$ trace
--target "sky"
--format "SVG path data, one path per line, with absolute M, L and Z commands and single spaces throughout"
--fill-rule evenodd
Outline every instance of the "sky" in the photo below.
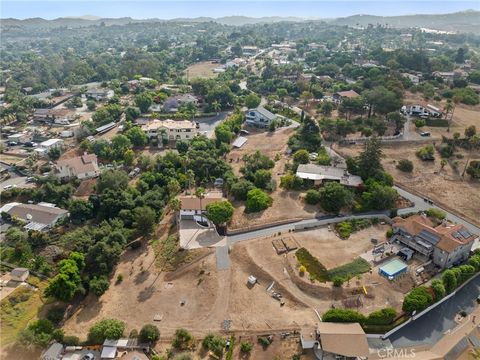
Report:
M 51 19 L 68 16 L 77 16 L 90 15 L 113 18 L 124 17 L 131 17 L 136 19 L 155 18 L 165 19 L 180 18 L 235 16 L 239 15 L 252 17 L 275 16 L 292 16 L 308 18 L 328 18 L 343 17 L 358 14 L 378 15 L 387 16 L 411 14 L 435 14 L 456 12 L 469 9 L 480 10 L 480 1 L 464 1 L 444 0 L 436 1 L 392 0 L 374 1 L 352 0 L 312 0 L 308 1 L 276 0 L 257 1 L 253 0 L 240 1 L 236 0 L 211 1 L 195 0 L 176 1 L 166 0 L 143 0 L 139 1 L 123 0 L 96 0 L 92 1 L 68 0 L 61 1 L 51 0 L 0 0 L 0 18 L 15 18 L 22 19 L 36 17 Z

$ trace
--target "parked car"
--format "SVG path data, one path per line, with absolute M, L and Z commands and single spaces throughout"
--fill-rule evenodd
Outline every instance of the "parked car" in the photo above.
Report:
M 3 187 L 4 190 L 8 190 L 14 188 L 18 187 L 17 186 L 13 184 L 10 184 Z
M 240 131 L 240 135 L 249 135 L 249 131 L 242 129 Z
M 87 354 L 83 356 L 81 360 L 95 360 L 95 358 L 93 354 L 91 353 L 87 353 Z
M 420 136 L 424 137 L 428 137 L 432 134 L 429 132 L 422 132 L 421 131 Z
M 27 147 L 36 147 L 38 144 L 34 142 L 28 141 L 24 143 L 24 146 Z
M 309 154 L 309 156 L 310 160 L 314 161 L 315 160 L 318 158 L 318 153 L 313 152 Z
M 137 176 L 140 172 L 140 168 L 137 167 L 135 168 L 129 173 L 129 177 L 133 178 L 133 177 Z
M 17 146 L 18 144 L 18 143 L 14 141 L 10 141 L 6 144 L 9 146 Z

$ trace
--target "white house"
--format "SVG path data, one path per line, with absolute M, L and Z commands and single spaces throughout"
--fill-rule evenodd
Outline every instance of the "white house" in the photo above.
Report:
M 418 85 L 420 83 L 420 79 L 419 76 L 412 74 L 406 73 L 402 73 L 402 75 L 404 78 L 408 78 L 412 83 L 414 85 Z
M 43 148 L 47 150 L 47 151 L 53 148 L 62 148 L 64 144 L 64 140 L 56 138 L 54 139 L 50 139 L 40 143 L 38 147 Z
M 85 153 L 84 155 L 68 159 L 63 160 L 59 160 L 56 164 L 57 175 L 60 179 L 69 178 L 87 179 L 92 178 L 99 176 L 100 172 L 98 165 L 97 156 L 94 154 L 89 154 Z
M 26 132 L 21 132 L 23 133 L 19 133 L 13 134 L 8 136 L 8 141 L 12 141 L 18 143 L 23 143 L 31 140 L 31 138 L 30 134 Z
M 265 128 L 269 127 L 270 123 L 277 118 L 277 116 L 261 106 L 260 106 L 255 109 L 249 109 L 246 113 L 246 121 L 247 125 L 253 126 L 261 128 Z
M 160 139 L 165 138 L 170 141 L 185 140 L 189 140 L 196 136 L 198 133 L 197 125 L 193 121 L 185 120 L 174 120 L 170 119 L 164 120 L 159 120 L 155 119 L 142 126 L 142 129 L 145 133 L 149 139 L 156 138 Z
M 69 216 L 69 211 L 57 207 L 53 204 L 48 203 L 26 204 L 13 202 L 5 204 L 4 206 L 0 208 L 0 214 L 5 213 L 12 217 L 21 220 L 27 224 L 23 227 L 28 230 L 33 230 L 42 231 L 52 227 L 61 220 Z
M 302 179 L 313 180 L 315 185 L 319 185 L 323 183 L 323 181 L 335 181 L 345 186 L 353 187 L 357 187 L 363 183 L 361 177 L 355 175 L 351 175 L 347 170 L 340 168 L 329 166 L 323 166 L 312 164 L 300 164 L 297 169 L 296 176 Z

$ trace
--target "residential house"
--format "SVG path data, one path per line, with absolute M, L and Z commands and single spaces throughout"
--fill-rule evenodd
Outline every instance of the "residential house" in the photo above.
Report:
M 169 97 L 164 103 L 163 110 L 166 112 L 177 112 L 178 110 L 183 104 L 192 103 L 197 107 L 199 103 L 199 99 L 195 96 L 190 94 L 179 94 Z
M 246 113 L 246 124 L 252 126 L 262 128 L 268 128 L 271 122 L 275 120 L 277 116 L 266 109 L 262 106 L 260 106 L 255 109 L 249 109 Z
M 8 203 L 0 208 L 0 214 L 5 212 L 9 216 L 21 220 L 27 224 L 23 228 L 30 230 L 44 231 L 49 229 L 56 225 L 59 221 L 69 216 L 69 211 L 56 207 L 54 204 L 42 202 L 37 204 L 26 204 L 14 202 L 12 203 Z
M 97 101 L 106 101 L 114 97 L 114 91 L 109 89 L 103 88 L 93 88 L 88 90 L 85 94 L 87 98 L 89 98 L 93 99 Z
M 415 215 L 404 219 L 400 217 L 394 218 L 392 227 L 394 232 L 393 240 L 397 240 L 408 247 L 427 258 L 431 258 L 434 264 L 443 269 L 456 265 L 467 259 L 474 242 L 479 237 L 473 234 L 462 225 L 458 224 L 453 224 L 446 221 L 435 227 L 432 221 L 424 215 Z
M 36 109 L 33 115 L 33 120 L 37 122 L 50 123 L 54 123 L 68 125 L 73 118 L 74 114 L 71 110 L 67 109 Z
M 28 132 L 24 131 L 24 132 L 10 135 L 7 137 L 8 141 L 10 141 L 18 143 L 23 143 L 27 142 L 31 140 L 31 136 Z
M 62 354 L 64 349 L 63 345 L 57 342 L 53 342 L 49 347 L 41 356 L 40 359 L 43 360 L 57 360 L 62 358 Z
M 309 337 L 301 333 L 301 344 L 303 349 L 313 349 L 317 359 L 366 359 L 369 355 L 369 347 L 366 335 L 359 323 L 342 323 L 320 322 L 317 327 L 314 334 Z
M 242 51 L 242 55 L 245 56 L 254 56 L 258 54 L 259 50 L 260 49 L 256 46 L 243 46 L 241 47 Z
M 41 148 L 48 150 L 55 148 L 61 149 L 64 145 L 64 140 L 56 138 L 52 139 L 49 139 L 40 143 L 39 146 Z
M 357 187 L 363 183 L 361 177 L 355 175 L 351 175 L 346 169 L 330 166 L 323 166 L 312 164 L 300 164 L 297 169 L 296 176 L 302 179 L 313 180 L 314 185 L 321 185 L 325 181 L 335 181 L 345 186 L 353 187 Z
M 441 78 L 442 80 L 448 84 L 452 84 L 456 79 L 460 79 L 464 78 L 468 75 L 467 74 L 464 70 L 460 69 L 455 69 L 454 71 L 448 72 L 444 72 L 436 71 L 432 73 L 432 76 L 437 78 Z
M 173 120 L 169 119 L 165 120 L 159 120 L 155 119 L 142 126 L 142 129 L 146 134 L 149 139 L 156 138 L 160 140 L 163 138 L 167 139 L 170 141 L 185 140 L 189 140 L 196 136 L 198 132 L 197 126 L 195 122 L 187 120 Z
M 29 270 L 26 268 L 14 268 L 10 273 L 10 278 L 12 281 L 21 282 L 25 282 L 27 279 L 29 275 Z
M 339 103 L 340 103 L 346 98 L 355 98 L 360 96 L 358 93 L 353 90 L 349 90 L 347 91 L 341 91 L 334 94 L 333 93 L 333 98 L 334 102 Z
M 418 85 L 420 82 L 420 77 L 416 75 L 407 73 L 402 73 L 402 76 L 405 78 L 409 79 L 411 81 L 413 85 Z
M 100 175 L 100 170 L 98 166 L 97 156 L 94 154 L 90 154 L 84 153 L 83 155 L 68 159 L 62 160 L 57 161 L 56 165 L 57 175 L 60 179 L 77 178 L 81 180 L 85 179 L 94 178 Z
M 416 103 L 418 104 L 406 105 L 402 107 L 402 112 L 406 114 L 406 115 L 422 117 L 434 117 L 438 118 L 442 116 L 444 110 L 433 105 L 425 103 L 424 104 L 420 104 Z
M 211 203 L 218 201 L 224 200 L 222 192 L 218 191 L 212 191 L 205 194 L 203 199 L 201 199 L 194 195 L 183 195 L 177 196 L 181 203 L 181 205 L 179 213 L 180 219 L 199 219 L 201 214 L 203 214 L 206 210 L 206 206 Z
M 227 69 L 228 68 L 233 67 L 238 68 L 238 67 L 246 65 L 246 60 L 242 58 L 235 58 L 235 59 L 227 61 L 225 65 Z

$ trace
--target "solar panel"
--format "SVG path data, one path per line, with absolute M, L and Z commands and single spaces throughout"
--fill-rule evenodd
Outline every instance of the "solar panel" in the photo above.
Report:
M 470 342 L 475 346 L 473 347 L 480 348 L 480 340 L 477 336 L 473 335 L 469 336 L 469 338 Z
M 459 230 L 459 233 L 465 238 L 467 238 L 471 236 L 472 235 L 467 229 L 463 228 Z
M 440 239 L 440 237 L 425 230 L 422 230 L 417 236 L 426 241 L 434 245 L 438 244 L 437 243 Z

